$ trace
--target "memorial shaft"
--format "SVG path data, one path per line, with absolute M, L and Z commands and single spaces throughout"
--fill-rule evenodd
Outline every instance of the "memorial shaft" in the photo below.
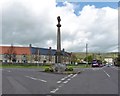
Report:
M 61 19 L 59 15 L 57 18 L 58 22 L 57 27 L 57 63 L 61 63 L 61 37 L 60 30 L 61 24 L 60 23 Z

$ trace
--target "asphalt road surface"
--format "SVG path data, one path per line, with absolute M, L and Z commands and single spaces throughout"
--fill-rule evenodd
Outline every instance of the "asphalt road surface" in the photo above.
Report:
M 0 69 L 1 71 L 2 69 L 2 94 L 118 94 L 118 68 L 113 66 L 111 67 L 105 67 L 107 66 L 100 68 L 93 68 L 75 69 L 78 70 L 82 70 L 82 73 L 78 74 L 71 74 L 67 75 L 63 74 L 57 74 L 41 72 L 42 69 L 36 69 L 18 68 L 8 68 Z

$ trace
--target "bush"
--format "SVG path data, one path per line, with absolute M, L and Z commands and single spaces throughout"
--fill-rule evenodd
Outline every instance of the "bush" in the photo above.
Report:
M 49 68 L 45 68 L 45 72 L 49 72 L 51 70 Z
M 65 71 L 73 71 L 73 68 L 71 67 L 67 68 L 66 67 Z
M 53 72 L 53 69 L 50 69 L 50 72 Z
M 46 66 L 50 66 L 52 65 L 48 63 L 46 64 L 44 65 Z
M 70 66 L 69 71 L 73 71 L 73 68 L 71 67 Z
M 53 72 L 53 69 L 51 68 L 45 68 L 45 72 Z

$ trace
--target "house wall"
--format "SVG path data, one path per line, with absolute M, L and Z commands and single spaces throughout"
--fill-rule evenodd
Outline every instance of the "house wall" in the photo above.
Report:
M 41 55 L 36 57 L 40 59 L 36 61 L 35 59 L 36 55 L 25 55 L 26 57 L 27 63 L 44 63 L 45 60 L 47 64 L 48 63 L 55 63 L 55 56 Z M 70 57 L 62 56 L 61 55 L 62 63 L 66 64 L 70 64 Z M 23 63 L 23 55 L 16 55 L 16 63 Z M 10 63 L 8 62 L 13 62 L 11 61 L 7 58 L 6 59 L 4 54 L 2 55 L 0 55 L 0 61 L 6 62 Z
M 28 63 L 54 63 L 55 61 L 55 56 L 48 57 L 50 56 L 47 55 L 33 55 L 29 56 L 29 61 L 28 59 L 29 62 Z M 51 61 L 49 61 L 49 58 L 51 58 Z M 36 58 L 38 59 L 35 59 Z M 46 61 L 47 62 L 45 62 L 45 61 Z
M 113 58 L 106 58 L 104 60 L 108 62 L 106 63 L 113 63 Z
M 11 45 L 10 47 L 2 47 L 3 50 L 4 48 L 3 52 L 0 53 L 1 54 L 0 57 L 0 61 L 6 62 L 10 63 L 8 62 L 12 62 L 13 61 L 8 59 L 10 58 L 5 57 L 5 53 L 8 54 L 17 54 L 16 57 L 16 63 L 55 63 L 55 55 L 54 55 L 56 51 L 57 50 L 52 50 L 51 48 L 49 49 L 42 48 L 30 47 L 12 47 L 13 52 L 14 51 L 13 53 L 9 53 L 8 50 L 11 49 Z M 70 62 L 70 57 L 65 56 L 61 56 L 62 62 L 62 63 L 69 64 Z M 26 56 L 26 60 L 23 56 L 25 55 L 21 55 L 24 54 L 28 54 L 26 55 L 25 56 Z M 41 54 L 45 54 L 46 55 L 41 55 Z M 36 51 L 39 50 L 39 52 Z M 23 61 L 27 60 L 26 61 L 26 62 Z
M 0 59 L 3 63 L 7 62 L 5 63 L 11 63 L 13 61 L 8 59 L 10 58 L 5 57 L 5 54 L 1 54 L 3 55 L 0 55 Z M 16 55 L 16 63 L 23 63 L 23 55 Z M 30 61 L 28 59 L 28 55 L 26 55 L 26 59 L 29 63 Z
M 62 62 L 62 63 L 66 64 L 70 64 L 71 62 L 71 58 L 67 56 L 61 56 Z

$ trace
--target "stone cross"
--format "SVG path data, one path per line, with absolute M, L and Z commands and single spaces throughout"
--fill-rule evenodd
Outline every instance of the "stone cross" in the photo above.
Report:
M 57 26 L 56 24 L 57 28 L 57 50 L 56 54 L 57 58 L 56 57 L 57 61 L 56 59 L 57 62 L 55 63 L 61 63 L 61 37 L 60 30 L 61 24 L 60 23 L 61 19 L 59 15 L 57 18 L 58 22 Z

